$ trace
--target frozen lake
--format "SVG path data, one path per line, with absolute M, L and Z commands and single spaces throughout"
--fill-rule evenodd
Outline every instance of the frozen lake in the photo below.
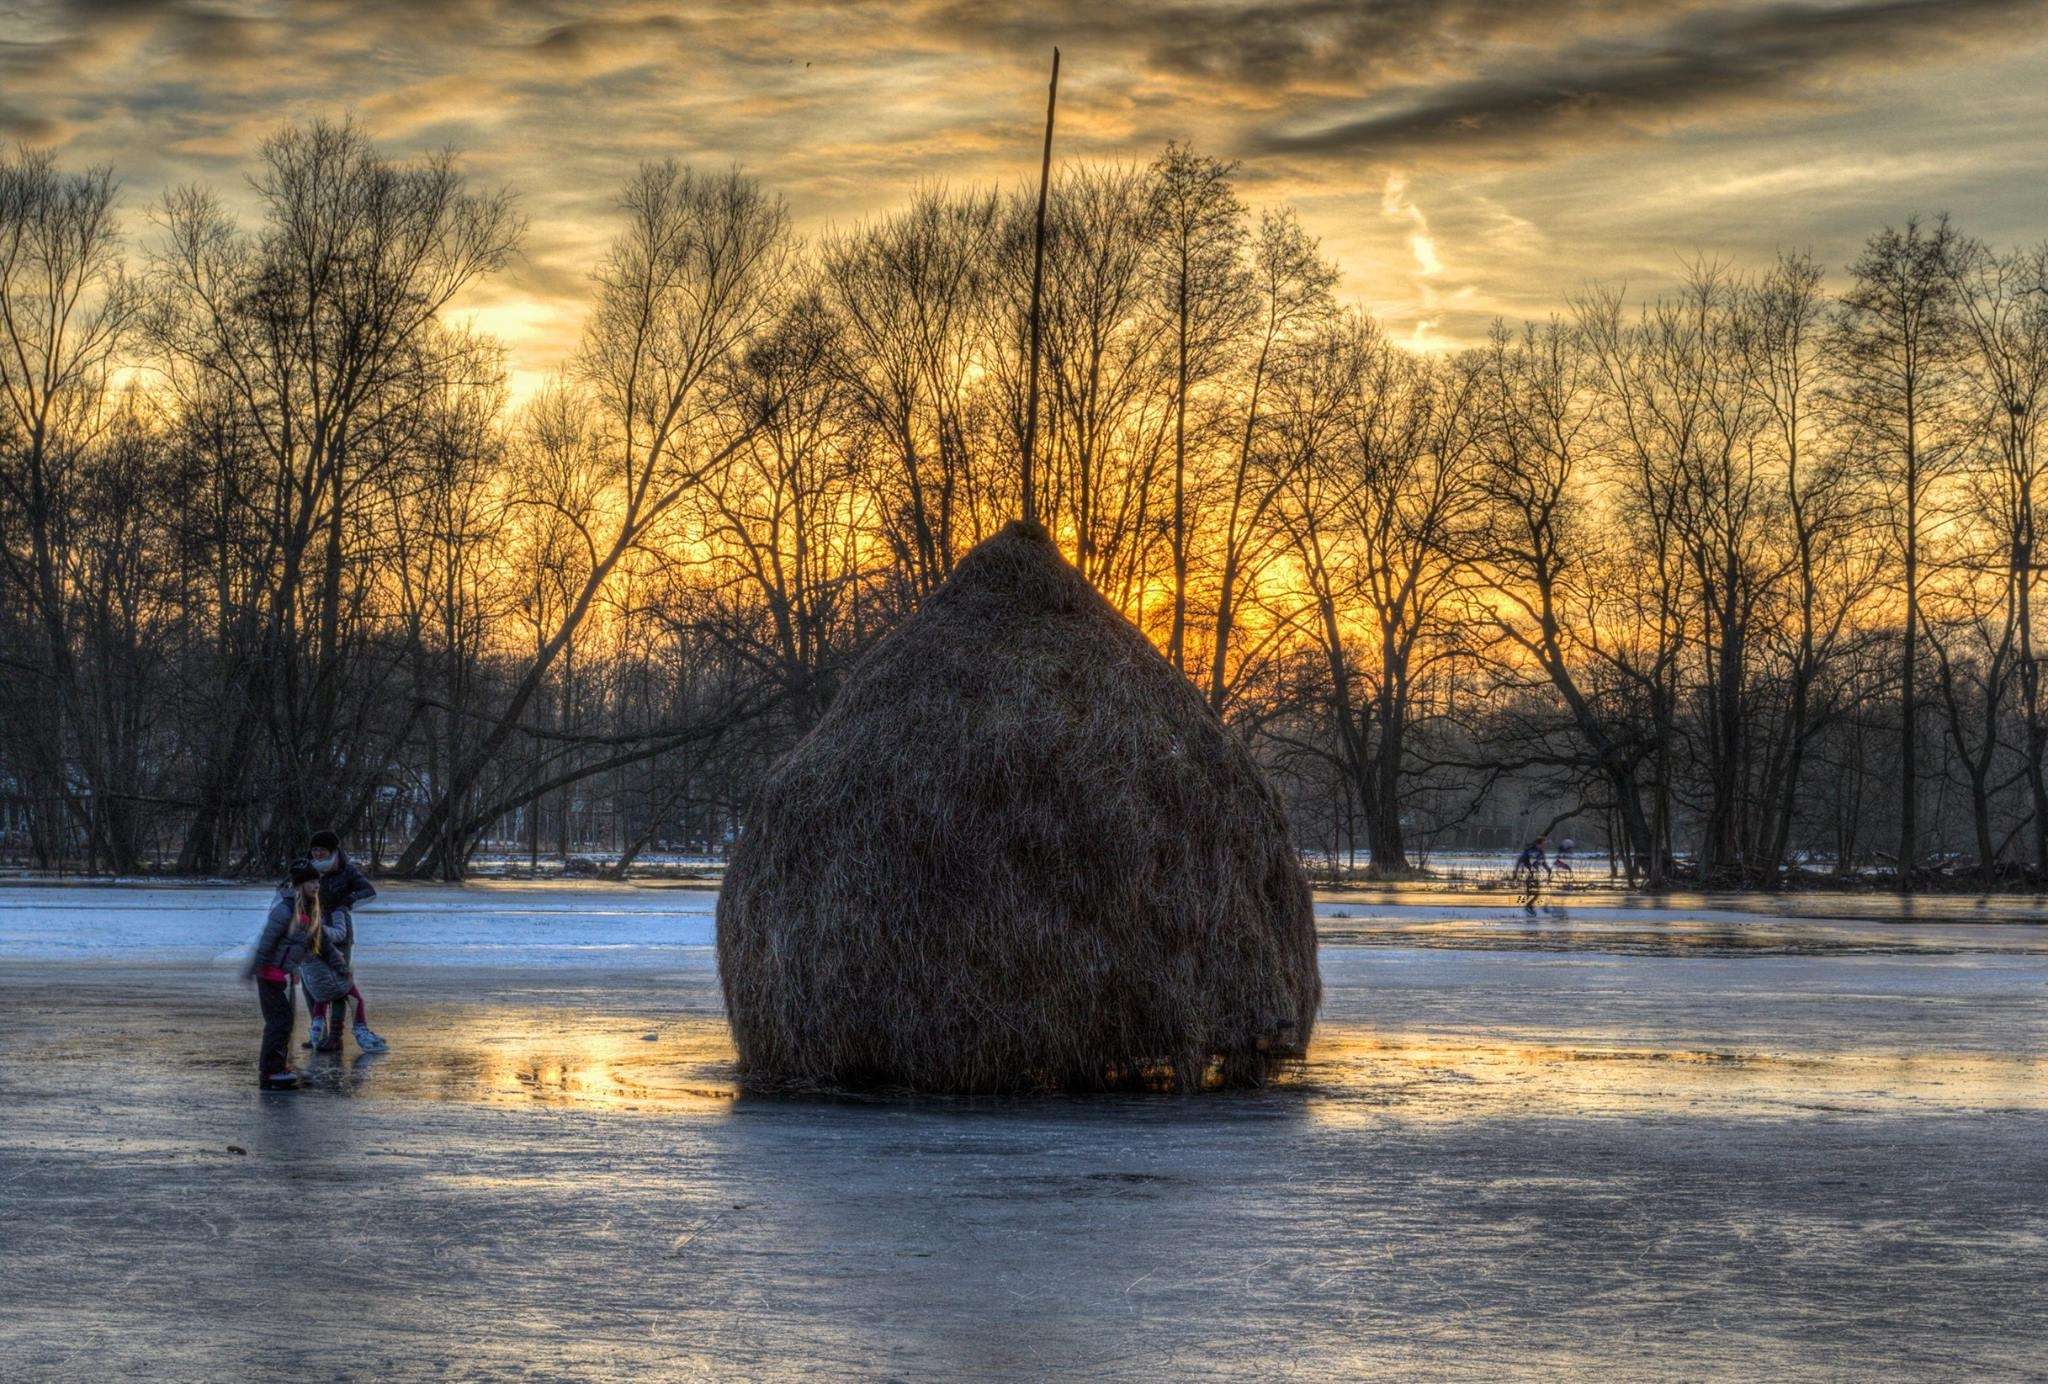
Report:
M 1319 899 L 1327 1001 L 1310 1064 L 1265 1093 L 1194 1098 L 790 1104 L 736 1092 L 711 958 L 713 894 L 698 889 L 510 885 L 395 889 L 362 914 L 358 972 L 392 1053 L 316 1066 L 318 1090 L 266 1097 L 252 1090 L 256 1006 L 232 975 L 266 893 L 230 888 L 0 887 L 0 1363 L 6 1377 L 606 1377 L 626 1372 L 783 1377 L 1498 1377 L 1504 1373 L 1634 1378 L 2038 1374 L 2048 1335 L 2048 913 L 2031 901 L 1716 898 L 1647 901 L 1588 890 L 1531 919 L 1500 897 L 1357 893 Z

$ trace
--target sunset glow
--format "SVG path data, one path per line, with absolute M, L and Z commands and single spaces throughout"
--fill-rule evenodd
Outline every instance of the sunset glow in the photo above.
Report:
M 199 180 L 235 197 L 259 141 L 285 121 L 351 115 L 390 154 L 455 148 L 477 181 L 514 190 L 532 226 L 521 261 L 462 300 L 479 325 L 506 342 L 513 394 L 524 397 L 575 345 L 590 273 L 613 229 L 618 188 L 640 159 L 671 156 L 712 170 L 738 164 L 787 198 L 802 231 L 842 227 L 900 204 L 921 184 L 1019 183 L 1033 172 L 1047 50 L 1064 46 L 1061 158 L 1146 161 L 1173 138 L 1241 164 L 1248 199 L 1294 204 L 1345 272 L 1343 289 L 1415 347 L 1472 344 L 1494 318 L 1544 317 L 1589 276 L 1654 288 L 1673 280 L 1694 245 L 1757 264 L 1786 247 L 1838 266 L 1873 224 L 1949 208 L 1994 242 L 2032 235 L 2048 164 L 2040 74 L 2048 55 L 2043 6 L 2026 0 L 1710 4 L 1588 0 L 1431 5 L 955 3 L 903 0 L 853 6 L 788 3 L 599 4 L 437 0 L 420 3 L 32 3 L 0 6 L 0 134 L 113 167 L 125 184 L 126 225 L 146 239 L 148 205 L 165 187 Z

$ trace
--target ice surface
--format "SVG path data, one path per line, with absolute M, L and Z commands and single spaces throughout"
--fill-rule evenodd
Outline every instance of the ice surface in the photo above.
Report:
M 548 965 L 583 962 L 599 957 L 613 965 L 674 964 L 681 953 L 710 949 L 716 894 L 703 888 L 493 884 L 452 887 L 382 884 L 377 898 L 356 911 L 358 957 L 408 965 Z M 0 958 L 235 962 L 255 938 L 274 893 L 269 887 L 155 886 L 0 886 Z
M 1622 948 L 1642 944 L 1652 927 L 1662 946 L 1754 949 L 1858 947 L 1912 950 L 2023 945 L 2011 923 L 2048 923 L 2048 901 L 1946 897 L 1908 901 L 1882 896 L 1685 896 L 1651 899 L 1590 888 L 1552 893 L 1532 918 L 1507 894 L 1349 891 L 1319 895 L 1315 910 L 1326 941 L 1377 944 L 1589 948 L 1606 938 Z M 356 911 L 362 951 L 404 965 L 685 965 L 714 944 L 715 891 L 704 886 L 491 882 L 458 887 L 384 883 L 376 900 Z M 0 884 L 0 959 L 233 961 L 256 935 L 273 893 L 265 886 Z
M 1583 893 L 1530 919 L 1503 899 L 1355 893 L 1319 900 L 1327 1000 L 1309 1064 L 1269 1091 L 1192 1098 L 790 1103 L 740 1094 L 719 1007 L 708 891 L 511 884 L 478 888 L 392 887 L 363 914 L 359 967 L 390 1055 L 310 1060 L 313 1090 L 265 1097 L 251 1089 L 256 1006 L 221 963 L 261 917 L 263 890 L 0 887 L 0 1377 L 1055 1378 L 1705 1378 L 2028 1377 L 2048 1351 L 2048 937 L 2031 904 L 1822 900 L 1804 916 L 1780 899 L 1646 900 Z

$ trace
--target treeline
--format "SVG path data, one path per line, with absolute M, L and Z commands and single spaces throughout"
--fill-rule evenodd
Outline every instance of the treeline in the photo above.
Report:
M 508 401 L 499 347 L 460 323 L 463 296 L 513 262 L 526 228 L 512 199 L 471 186 L 452 160 L 391 161 L 345 124 L 285 128 L 262 148 L 246 223 L 202 188 L 174 190 L 128 235 L 114 177 L 22 151 L 0 166 L 0 833 L 34 865 L 213 873 L 270 870 L 312 826 L 334 824 L 395 872 L 460 877 L 481 847 L 561 855 L 601 834 L 615 852 L 724 849 L 753 781 L 826 707 L 844 670 L 1016 509 L 1028 342 L 1032 207 L 1001 191 L 928 191 L 872 222 L 803 242 L 776 196 L 742 175 L 648 165 L 626 187 L 574 362 L 529 400 Z M 1648 303 L 1590 287 L 1560 315 L 1455 354 L 1412 354 L 1335 295 L 1339 275 L 1289 209 L 1249 210 L 1226 164 L 1174 145 L 1148 166 L 1071 165 L 1055 179 L 1047 228 L 1039 504 L 1070 556 L 1265 758 L 1289 792 L 1306 849 L 1365 849 L 1378 873 L 1404 873 L 1435 848 L 1550 830 L 1605 844 L 1636 879 L 1771 882 L 1793 867 L 2041 871 L 2048 858 L 2048 746 L 2031 625 L 2040 412 L 2048 382 L 2048 256 L 1984 246 L 1940 221 L 1881 231 L 1836 281 L 1799 254 L 1752 274 L 1701 261 L 1680 289 Z

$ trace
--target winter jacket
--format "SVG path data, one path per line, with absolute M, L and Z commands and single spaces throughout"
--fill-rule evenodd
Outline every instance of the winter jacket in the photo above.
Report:
M 275 966 L 288 972 L 297 972 L 309 956 L 305 938 L 294 936 L 291 929 L 296 910 L 293 891 L 288 887 L 281 890 L 273 902 L 263 929 L 244 966 L 243 977 L 250 980 L 264 967 Z M 348 952 L 353 940 L 352 918 L 347 909 L 323 918 L 322 960 L 343 977 L 348 975 Z
M 351 911 L 354 905 L 374 898 L 378 891 L 345 852 L 338 851 L 335 867 L 320 877 L 319 886 L 323 914 L 330 919 L 339 916 L 343 924 L 343 937 L 336 947 L 336 965 L 345 976 L 351 967 L 354 938 Z
M 294 911 L 292 903 L 287 893 L 282 890 L 269 910 L 264 926 L 246 959 L 242 974 L 244 981 L 253 979 L 259 971 L 272 967 L 289 972 L 294 965 L 293 946 L 288 934 Z
M 319 883 L 320 897 L 323 913 L 332 915 L 374 898 L 378 892 L 346 852 L 338 852 L 334 868 L 321 876 Z

